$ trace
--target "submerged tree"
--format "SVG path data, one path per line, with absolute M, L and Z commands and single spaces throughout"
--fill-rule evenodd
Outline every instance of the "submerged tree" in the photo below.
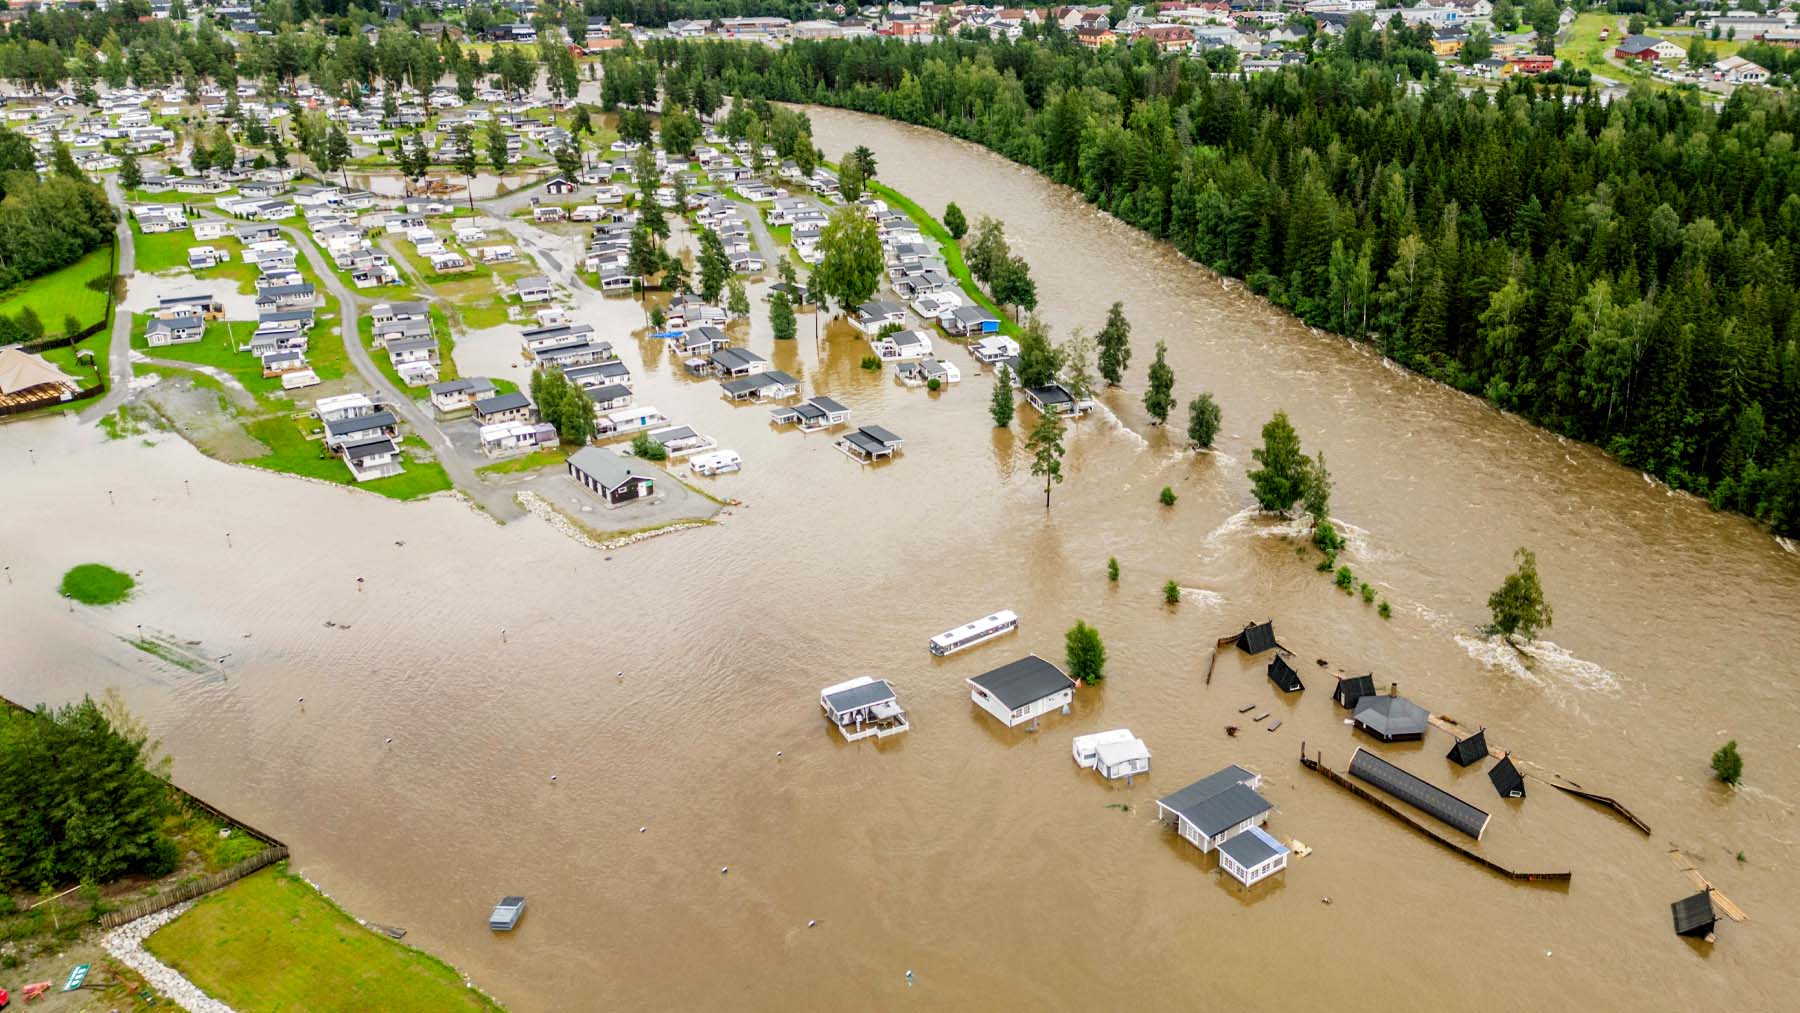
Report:
M 1309 463 L 1302 451 L 1299 438 L 1284 411 L 1277 411 L 1262 430 L 1264 445 L 1252 451 L 1253 460 L 1261 466 L 1249 472 L 1253 492 L 1262 510 L 1285 513 L 1304 495 Z
M 1202 392 L 1190 401 L 1188 406 L 1189 418 L 1187 434 L 1191 442 L 1197 447 L 1210 448 L 1220 428 L 1222 419 L 1222 411 L 1210 393 Z
M 1054 382 L 1061 364 L 1058 353 L 1050 344 L 1047 331 L 1042 322 L 1034 318 L 1025 325 L 1019 336 L 1020 346 L 1018 380 L 1021 388 L 1031 388 L 1044 386 Z
M 1730 740 L 1712 755 L 1711 766 L 1717 779 L 1724 783 L 1734 785 L 1739 782 L 1743 768 L 1743 761 L 1737 747 L 1735 740 Z
M 1002 363 L 999 370 L 991 400 L 990 410 L 996 428 L 1003 428 L 1009 425 L 1015 415 L 1015 406 L 1013 377 L 1008 366 Z
M 1510 639 L 1516 635 L 1526 640 L 1534 639 L 1537 631 L 1553 626 L 1552 610 L 1547 602 L 1540 582 L 1534 552 L 1521 546 L 1513 555 L 1519 562 L 1518 570 L 1506 577 L 1501 586 L 1488 599 L 1492 621 L 1490 629 Z
M 1155 357 L 1149 369 L 1149 383 L 1143 401 L 1146 410 L 1156 425 L 1163 425 L 1176 402 L 1173 392 L 1175 380 L 1172 369 L 1166 362 L 1166 343 L 1159 341 L 1156 346 Z
M 815 299 L 833 300 L 840 309 L 846 311 L 870 299 L 876 291 L 886 262 L 875 223 L 864 215 L 859 207 L 845 204 L 834 211 L 820 236 L 821 260 L 809 279 L 809 288 Z
M 1116 386 L 1121 383 L 1130 359 L 1131 352 L 1129 344 L 1131 325 L 1124 315 L 1121 302 L 1114 302 L 1110 308 L 1106 322 L 1096 336 L 1099 352 L 1098 369 L 1109 385 Z
M 1063 482 L 1062 459 L 1065 453 L 1063 442 L 1065 431 L 1060 415 L 1053 412 L 1044 412 L 1029 435 L 1027 446 L 1032 454 L 1031 475 L 1044 478 L 1045 506 L 1049 510 L 1052 485 Z
M 1065 638 L 1065 659 L 1069 676 L 1086 685 L 1095 685 L 1104 679 L 1104 669 L 1106 653 L 1102 640 L 1096 629 L 1079 619 L 1067 632 Z
M 796 319 L 790 300 L 785 292 L 778 291 L 772 296 L 770 315 L 774 337 L 779 340 L 792 340 L 796 335 Z

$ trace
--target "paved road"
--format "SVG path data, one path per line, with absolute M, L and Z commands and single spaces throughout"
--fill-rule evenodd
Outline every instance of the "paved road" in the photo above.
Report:
M 131 314 L 120 311 L 115 304 L 109 363 L 111 375 L 108 392 L 103 398 L 80 413 L 78 417 L 82 423 L 91 423 L 117 409 L 128 397 L 132 375 L 130 337 L 132 323 Z M 114 177 L 106 177 L 105 186 L 110 199 L 119 211 L 120 217 L 116 227 L 117 258 L 116 273 L 119 278 L 127 279 L 135 273 L 135 250 L 128 219 L 125 212 L 126 202 Z
M 768 231 L 759 209 L 754 203 L 734 198 L 732 202 L 744 212 L 757 249 L 765 264 L 765 273 L 778 277 L 779 266 L 783 252 Z
M 525 511 L 513 501 L 511 494 L 485 485 L 467 461 L 429 415 L 403 390 L 391 382 L 375 364 L 368 349 L 362 345 L 358 324 L 364 309 L 362 301 L 343 286 L 325 255 L 315 245 L 309 235 L 289 225 L 280 228 L 301 252 L 340 307 L 340 329 L 349 357 L 362 377 L 401 418 L 430 445 L 456 486 L 503 523 L 524 516 Z

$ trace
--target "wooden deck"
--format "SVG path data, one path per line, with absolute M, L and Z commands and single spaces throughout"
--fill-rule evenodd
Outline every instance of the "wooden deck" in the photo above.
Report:
M 1711 898 L 1717 909 L 1735 922 L 1741 923 L 1748 920 L 1747 914 L 1713 885 L 1698 868 L 1692 859 L 1680 850 L 1672 847 L 1669 854 L 1676 867 L 1688 876 L 1698 890 L 1711 890 Z

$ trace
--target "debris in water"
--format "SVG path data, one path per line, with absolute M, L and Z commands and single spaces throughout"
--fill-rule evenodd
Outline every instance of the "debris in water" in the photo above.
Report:
M 1278 719 L 1270 723 L 1266 730 L 1270 732 L 1274 732 L 1281 726 L 1282 721 Z
M 1290 850 L 1295 857 L 1305 857 L 1311 854 L 1313 849 L 1306 845 L 1298 839 L 1290 839 L 1289 844 Z
M 1247 713 L 1255 708 L 1256 704 L 1252 703 L 1238 708 L 1238 713 L 1242 714 Z
M 1321 903 L 1329 906 L 1332 902 L 1330 896 L 1322 896 L 1321 899 Z
M 1261 722 L 1269 716 L 1269 712 L 1264 712 L 1257 715 L 1253 718 L 1253 722 Z
M 1239 727 L 1235 725 L 1227 725 L 1225 728 L 1226 735 L 1235 737 L 1239 731 Z
M 1328 663 L 1327 659 L 1321 658 L 1316 658 L 1316 664 L 1320 667 L 1328 667 Z
M 553 774 L 549 776 L 549 781 L 554 782 L 558 780 L 557 775 Z
M 640 834 L 647 832 L 647 826 L 641 826 L 639 830 Z
M 807 928 L 815 928 L 818 924 L 816 920 L 810 920 L 807 924 Z
M 722 866 L 720 870 L 720 874 L 723 875 L 728 874 L 729 870 L 728 866 Z

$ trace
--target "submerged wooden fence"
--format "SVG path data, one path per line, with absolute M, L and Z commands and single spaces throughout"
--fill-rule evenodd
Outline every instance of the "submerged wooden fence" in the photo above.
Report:
M 101 916 L 100 925 L 104 928 L 113 928 L 152 914 L 219 889 L 288 856 L 288 848 L 283 845 L 275 845 L 229 868 L 192 880 L 181 883 L 166 891 Z
M 1324 765 L 1320 759 L 1307 756 L 1302 742 L 1301 764 L 1393 816 L 1432 840 L 1497 873 L 1513 880 L 1532 882 L 1567 883 L 1572 879 L 1572 872 L 1523 872 L 1511 869 L 1453 840 L 1439 834 L 1431 828 L 1415 820 L 1386 800 Z

